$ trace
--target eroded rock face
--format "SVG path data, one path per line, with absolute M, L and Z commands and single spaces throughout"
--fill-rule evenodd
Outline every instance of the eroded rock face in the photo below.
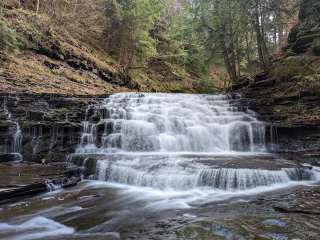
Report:
M 73 152 L 80 141 L 81 123 L 85 116 L 85 112 L 88 105 L 99 100 L 91 98 L 66 97 L 64 96 L 44 94 L 40 95 L 36 94 L 19 94 L 17 95 L 0 95 L 1 110 L 0 113 L 0 144 L 0 161 L 8 161 L 13 160 L 15 155 L 21 154 L 24 161 L 43 162 L 63 162 L 68 154 Z M 20 139 L 17 139 L 17 133 L 20 127 Z
M 319 16 L 320 8 L 320 2 L 317 0 L 305 0 L 301 2 L 301 6 L 299 16 L 299 24 L 294 27 L 290 33 L 288 41 L 289 45 L 286 51 L 291 51 L 296 54 L 304 53 L 308 51 L 312 52 L 316 55 L 320 56 L 320 14 Z

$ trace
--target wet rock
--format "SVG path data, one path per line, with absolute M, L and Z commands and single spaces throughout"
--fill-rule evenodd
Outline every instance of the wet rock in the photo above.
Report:
M 263 224 L 267 226 L 272 226 L 270 227 L 274 226 L 282 228 L 288 225 L 287 224 L 285 221 L 284 221 L 277 219 L 268 219 L 264 221 L 263 220 Z
M 17 160 L 18 158 L 16 154 L 6 153 L 2 154 L 0 154 L 0 163 L 11 162 L 13 162 Z
M 11 201 L 14 199 L 33 196 L 47 191 L 48 189 L 46 184 L 44 183 L 36 183 L 32 184 L 14 189 L 10 190 L 1 191 L 0 194 L 0 203 Z
M 44 192 L 56 190 L 59 188 L 66 188 L 75 186 L 81 180 L 79 171 L 67 171 L 66 166 L 64 165 L 46 165 L 34 164 L 12 163 L 12 164 L 0 165 L 0 169 L 2 173 L 0 180 L 0 204 L 8 202 L 13 202 L 23 199 L 21 198 L 31 197 Z
M 25 161 L 29 161 L 41 163 L 42 161 L 49 162 L 64 162 L 68 154 L 73 153 L 80 142 L 81 122 L 85 117 L 85 112 L 88 105 L 94 101 L 90 98 L 70 97 L 48 94 L 18 94 L 6 95 L 2 94 L 0 97 L 0 103 L 3 109 L 4 101 L 12 119 L 9 119 L 7 111 L 0 111 L 0 119 L 4 119 L 0 123 L 0 134 L 2 137 L 0 140 L 0 161 L 12 161 L 15 156 L 11 155 L 14 142 L 14 137 L 16 130 L 16 123 L 20 124 L 22 138 L 21 145 L 21 153 Z
M 289 239 L 288 236 L 284 235 L 286 234 L 276 233 L 268 233 L 264 235 L 266 237 L 273 240 L 287 240 Z
M 98 155 L 83 155 L 79 154 L 81 155 L 74 155 L 70 156 L 70 161 L 73 165 L 74 164 L 82 169 L 82 173 L 84 174 L 84 177 L 87 177 L 91 175 L 95 175 L 97 162 L 100 159 L 104 157 L 102 155 L 102 157 Z
M 244 240 L 245 238 L 238 233 L 233 230 L 222 226 L 218 224 L 213 224 L 212 226 L 212 230 L 214 234 L 214 235 L 230 240 Z
M 318 215 L 320 215 L 320 193 L 319 186 L 315 188 L 307 189 L 303 191 L 296 192 L 286 197 L 285 201 L 283 201 L 273 204 L 273 208 L 277 211 L 282 213 L 297 214 Z

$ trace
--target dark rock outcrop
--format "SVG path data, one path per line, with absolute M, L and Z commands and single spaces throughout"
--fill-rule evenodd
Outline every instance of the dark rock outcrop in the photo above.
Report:
M 70 67 L 91 72 L 99 77 L 106 82 L 120 86 L 127 87 L 133 89 L 138 89 L 137 83 L 133 82 L 129 75 L 127 75 L 124 71 L 120 72 L 113 72 L 106 68 L 101 67 L 94 61 L 84 56 L 78 55 L 74 51 L 63 49 L 58 41 L 51 41 L 38 42 L 38 46 L 36 46 L 32 49 L 39 54 L 42 54 L 52 59 L 61 61 L 65 61 Z M 49 36 L 48 40 L 51 39 L 50 32 L 48 32 Z M 54 68 L 56 66 L 50 66 L 50 68 Z
M 81 172 L 79 169 L 75 170 L 67 169 L 67 165 L 63 163 L 47 164 L 48 165 L 29 163 L 12 163 L 8 164 L 0 164 L 0 169 L 1 173 L 0 180 L 0 188 L 3 188 L 0 192 L 0 204 L 16 202 L 27 197 L 32 197 L 38 194 L 56 190 L 62 188 L 66 188 L 74 186 L 81 180 L 80 176 Z
M 287 52 L 292 52 L 296 54 L 300 54 L 309 51 L 319 56 L 320 44 L 320 14 L 319 16 L 320 8 L 320 2 L 317 0 L 303 0 L 301 4 L 299 16 L 299 23 L 290 32 L 288 41 L 289 45 L 286 47 Z
M 84 120 L 87 106 L 99 100 L 96 98 L 71 97 L 47 94 L 16 94 L 14 95 L 0 95 L 1 109 L 7 109 L 0 112 L 0 135 L 2 136 L 0 140 L 0 161 L 13 161 L 16 154 L 21 154 L 25 161 L 41 162 L 45 163 L 50 162 L 61 162 L 65 161 L 67 155 L 74 152 L 80 141 L 81 129 L 81 121 Z M 18 124 L 21 130 L 21 138 L 20 149 L 13 152 L 14 139 Z

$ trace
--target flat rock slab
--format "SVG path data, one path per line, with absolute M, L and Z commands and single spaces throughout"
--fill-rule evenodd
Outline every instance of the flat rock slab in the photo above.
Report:
M 164 164 L 172 162 L 171 157 L 179 161 L 179 165 L 193 168 L 199 165 L 205 165 L 211 168 L 226 168 L 249 169 L 279 170 L 285 168 L 294 168 L 301 167 L 297 161 L 293 160 L 287 160 L 279 156 L 267 154 L 249 154 L 231 155 L 233 154 L 225 155 L 218 155 L 207 153 L 174 153 L 170 154 L 152 153 L 146 153 L 144 154 L 137 153 L 130 155 L 126 154 L 88 155 L 73 155 L 71 162 L 78 166 L 83 167 L 92 174 L 95 172 L 91 171 L 96 169 L 96 164 L 97 160 L 116 161 L 120 161 L 124 160 L 129 161 L 138 159 L 142 162 L 148 162 L 152 161 L 156 164 Z
M 279 170 L 283 168 L 293 168 L 298 167 L 297 162 L 289 160 L 284 159 L 273 155 L 264 154 L 266 155 L 243 155 L 235 156 L 231 155 L 211 156 L 201 156 L 195 157 L 194 161 L 203 164 L 214 167 L 221 168 L 233 168 L 258 169 L 275 170 Z
M 66 169 L 65 164 L 51 165 L 32 164 L 24 163 L 9 163 L 7 164 L 0 164 L 0 190 L 15 187 L 19 187 L 41 182 L 44 182 L 51 179 L 55 179 L 64 176 Z
M 72 169 L 67 171 L 65 164 L 49 165 L 32 164 L 22 163 L 13 163 L 11 164 L 0 164 L 0 169 L 1 173 L 0 180 L 0 204 L 1 204 L 19 201 L 24 198 L 35 196 L 35 195 L 49 191 L 57 190 L 59 188 L 65 188 L 74 186 L 81 180 L 80 176 L 80 172 Z

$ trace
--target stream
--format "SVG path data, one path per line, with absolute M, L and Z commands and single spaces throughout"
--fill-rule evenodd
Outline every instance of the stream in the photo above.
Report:
M 301 217 L 289 221 L 282 214 L 274 212 L 273 202 L 290 201 L 300 189 L 310 189 L 320 181 L 320 172 L 315 168 L 300 165 L 293 161 L 269 153 L 270 147 L 275 143 L 272 134 L 272 129 L 267 123 L 260 121 L 256 114 L 241 104 L 240 96 L 151 93 L 118 93 L 110 96 L 102 102 L 89 106 L 86 112 L 86 119 L 82 123 L 81 141 L 76 151 L 67 158 L 68 164 L 74 164 L 73 159 L 81 157 L 83 167 L 91 166 L 94 171 L 87 175 L 81 183 L 71 189 L 54 191 L 13 204 L 4 205 L 0 209 L 0 239 L 16 240 L 37 239 L 225 239 L 265 239 L 284 240 L 299 237 L 303 239 L 314 239 L 288 231 L 290 224 L 301 225 L 293 221 L 307 221 Z M 15 146 L 20 146 L 20 130 L 17 126 L 16 142 Z M 19 147 L 14 147 L 13 152 L 18 153 Z

